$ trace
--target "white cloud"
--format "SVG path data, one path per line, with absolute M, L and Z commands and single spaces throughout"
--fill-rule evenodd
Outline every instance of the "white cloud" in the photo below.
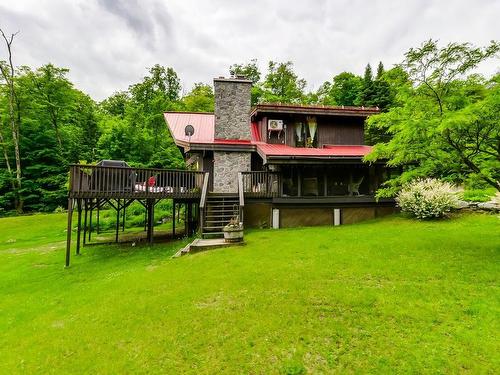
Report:
M 377 64 L 380 59 L 388 67 L 400 61 L 405 51 L 430 38 L 438 39 L 443 43 L 454 41 L 468 41 L 481 46 L 493 39 L 500 39 L 500 27 L 498 21 L 500 2 L 493 0 L 450 0 L 445 2 L 436 0 L 389 0 L 283 1 L 256 0 L 252 1 L 218 0 L 211 1 L 177 0 L 166 1 L 154 0 L 83 0 L 75 1 L 53 0 L 11 0 L 0 3 L 0 27 L 9 32 L 20 31 L 14 46 L 15 64 L 35 67 L 50 62 L 70 69 L 70 78 L 76 86 L 97 99 L 102 99 L 115 91 L 125 89 L 145 75 L 146 69 L 156 63 L 173 67 L 180 76 L 185 90 L 189 90 L 193 83 L 200 81 L 210 83 L 213 77 L 227 75 L 230 64 L 257 58 L 263 71 L 270 59 L 278 61 L 292 60 L 299 75 L 307 80 L 310 88 L 316 88 L 324 81 L 345 69 L 361 74 L 366 63 Z M 498 60 L 483 64 L 480 70 L 488 75 L 498 70 Z M 1 48 L 0 59 L 5 58 L 5 51 Z

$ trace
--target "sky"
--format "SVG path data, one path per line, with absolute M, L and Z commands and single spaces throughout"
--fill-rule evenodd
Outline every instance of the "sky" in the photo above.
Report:
M 69 68 L 69 79 L 81 90 L 87 93 L 96 100 L 100 100 L 141 80 L 147 73 L 147 69 L 157 63 L 174 68 L 180 78 L 184 93 L 188 92 L 195 82 L 212 83 L 213 77 L 228 76 L 229 66 L 234 63 L 245 63 L 256 57 L 262 72 L 266 71 L 268 61 L 293 61 L 296 74 L 308 81 L 308 89 L 313 90 L 342 71 L 350 71 L 361 75 L 368 62 L 375 68 L 380 60 L 388 68 L 402 61 L 405 52 L 412 47 L 416 47 L 429 38 L 436 39 L 443 45 L 450 42 L 470 42 L 476 45 L 486 45 L 491 39 L 500 40 L 500 0 L 302 0 L 275 1 L 255 0 L 248 1 L 230 0 L 199 1 L 189 0 L 0 0 L 0 27 L 7 33 L 19 32 L 15 39 L 13 50 L 15 65 L 27 65 L 35 68 L 50 62 L 58 66 Z M 478 70 L 487 76 L 500 70 L 499 59 L 481 64 Z M 0 46 L 0 61 L 7 57 L 4 46 Z

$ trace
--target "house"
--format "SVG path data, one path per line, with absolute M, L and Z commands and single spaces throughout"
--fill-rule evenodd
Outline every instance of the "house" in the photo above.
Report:
M 362 159 L 372 148 L 364 144 L 364 125 L 367 117 L 378 112 L 378 108 L 319 106 L 315 105 L 261 104 L 251 108 L 251 82 L 242 77 L 230 78 L 214 78 L 215 113 L 166 112 L 164 116 L 168 127 L 175 141 L 185 156 L 186 163 L 191 169 L 207 173 L 208 179 L 207 193 L 200 203 L 203 234 L 219 234 L 223 226 L 232 215 L 239 214 L 247 227 L 287 227 L 313 225 L 335 225 L 354 222 L 394 212 L 394 200 L 376 200 L 373 194 L 391 171 L 382 163 L 366 164 Z

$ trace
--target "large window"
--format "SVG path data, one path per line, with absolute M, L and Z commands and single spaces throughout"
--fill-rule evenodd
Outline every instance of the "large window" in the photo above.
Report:
M 318 144 L 318 126 L 316 116 L 305 116 L 304 118 L 300 118 L 295 121 L 293 125 L 294 134 L 296 147 L 312 147 L 316 148 Z

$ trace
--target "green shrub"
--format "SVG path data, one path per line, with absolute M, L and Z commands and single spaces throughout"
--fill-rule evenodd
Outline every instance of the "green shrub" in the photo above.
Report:
M 493 187 L 488 189 L 477 189 L 465 190 L 462 194 L 462 199 L 466 201 L 475 202 L 486 202 L 488 201 L 495 195 L 496 191 Z
M 443 217 L 445 213 L 458 206 L 458 197 L 451 184 L 435 179 L 429 178 L 415 180 L 403 186 L 403 187 L 396 197 L 396 201 L 399 207 L 401 207 L 402 211 L 407 212 L 420 219 L 437 218 Z

